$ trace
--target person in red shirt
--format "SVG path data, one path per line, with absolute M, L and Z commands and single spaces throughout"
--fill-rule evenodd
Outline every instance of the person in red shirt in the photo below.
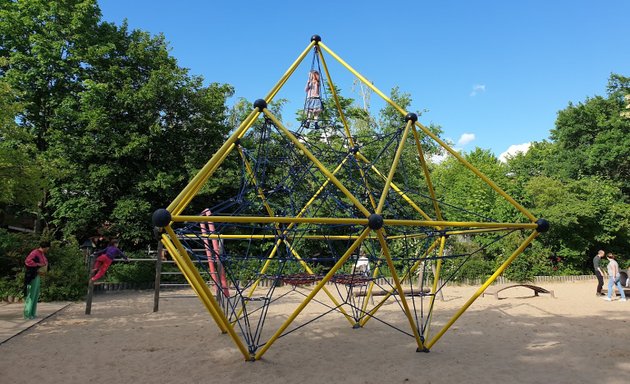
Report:
M 46 241 L 42 241 L 38 247 L 30 252 L 25 261 L 26 268 L 25 279 L 25 296 L 24 319 L 33 319 L 36 315 L 37 305 L 40 293 L 40 275 L 44 275 L 49 263 L 46 256 L 50 248 L 50 242 Z

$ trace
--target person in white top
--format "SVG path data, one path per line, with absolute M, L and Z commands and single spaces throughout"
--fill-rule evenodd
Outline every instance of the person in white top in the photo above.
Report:
M 360 273 L 368 277 L 370 273 L 370 269 L 369 260 L 367 257 L 365 252 L 362 252 L 356 263 L 355 268 L 355 273 Z
M 609 262 L 607 267 L 607 271 L 609 276 L 608 288 L 608 292 L 607 297 L 603 300 L 612 301 L 613 286 L 616 285 L 617 289 L 618 289 L 621 296 L 621 301 L 626 301 L 625 293 L 620 281 L 620 272 L 618 263 L 616 262 L 614 254 L 608 252 L 607 257 Z

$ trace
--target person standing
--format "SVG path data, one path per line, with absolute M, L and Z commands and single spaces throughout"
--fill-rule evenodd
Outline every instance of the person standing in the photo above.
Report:
M 604 274 L 603 271 L 600 266 L 600 262 L 603 257 L 604 257 L 605 253 L 603 250 L 599 250 L 595 257 L 593 259 L 593 265 L 596 277 L 597 277 L 598 283 L 597 287 L 596 296 L 603 296 L 602 290 L 604 283 L 604 277 L 603 279 Z
M 42 241 L 36 249 L 32 250 L 26 258 L 25 263 L 26 268 L 25 279 L 25 285 L 24 290 L 25 295 L 24 318 L 27 319 L 32 319 L 36 316 L 37 304 L 39 299 L 41 282 L 40 276 L 45 275 L 48 265 L 48 261 L 46 255 L 50 248 L 50 242 L 46 241 Z
M 318 123 L 319 114 L 322 112 L 323 108 L 322 102 L 320 96 L 320 73 L 315 70 L 310 70 L 308 78 L 305 88 L 305 91 L 307 95 L 306 109 L 307 115 L 306 126 L 310 127 L 311 120 L 314 120 L 314 125 L 315 129 L 319 128 Z
M 608 253 L 606 256 L 609 262 L 607 267 L 607 271 L 609 276 L 608 289 L 608 295 L 604 299 L 608 301 L 612 301 L 612 297 L 613 287 L 615 284 L 621 295 L 621 301 L 626 301 L 625 293 L 620 281 L 620 272 L 618 263 L 616 262 L 614 254 Z
M 111 264 L 117 257 L 121 257 L 125 260 L 128 260 L 127 256 L 118 247 L 119 241 L 115 239 L 110 241 L 109 246 L 103 250 L 97 252 L 98 256 L 95 261 L 94 267 L 92 271 L 94 274 L 90 281 L 94 282 L 103 277 Z

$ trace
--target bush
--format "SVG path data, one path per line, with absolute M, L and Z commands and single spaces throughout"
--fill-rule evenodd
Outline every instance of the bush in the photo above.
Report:
M 52 246 L 47 257 L 49 261 L 49 272 L 42 280 L 42 289 L 40 299 L 44 301 L 65 300 L 76 300 L 81 298 L 85 292 L 87 275 L 86 268 L 83 263 L 83 257 L 75 240 L 64 242 L 52 242 Z M 40 238 L 32 234 L 10 233 L 5 230 L 0 230 L 0 298 L 11 296 L 23 298 L 24 280 L 24 260 L 31 250 L 38 246 Z
M 131 261 L 127 263 L 123 261 L 117 261 L 111 265 L 106 274 L 104 281 L 111 282 L 144 283 L 153 282 L 155 278 L 155 262 L 142 261 L 136 262 Z M 147 258 L 146 253 L 139 252 L 135 253 L 125 252 L 130 259 L 137 258 Z

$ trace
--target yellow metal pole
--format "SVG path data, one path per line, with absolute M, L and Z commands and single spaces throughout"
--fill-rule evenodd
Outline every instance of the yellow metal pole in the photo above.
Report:
M 413 120 L 408 120 L 401 139 L 398 146 L 391 168 L 378 204 L 376 211 L 377 214 L 381 214 L 387 197 L 389 192 L 390 186 L 399 163 L 410 128 L 413 124 Z
M 207 302 L 215 310 L 221 321 L 225 326 L 228 333 L 247 361 L 248 360 L 252 359 L 247 349 L 232 327 L 229 325 L 229 321 L 225 316 L 218 303 L 208 287 L 204 282 L 198 271 L 189 258 L 185 249 L 170 226 L 164 228 L 169 236 L 171 241 L 175 244 L 179 254 L 181 263 L 187 267 L 181 273 L 188 273 L 189 280 L 195 283 L 198 292 L 202 301 Z
M 247 117 L 222 146 L 215 153 L 212 157 L 173 201 L 166 209 L 173 214 L 179 214 L 185 207 L 185 205 L 180 203 L 187 197 L 190 201 L 190 196 L 195 194 L 207 180 L 218 166 L 220 158 L 225 158 L 225 154 L 231 151 L 236 140 L 247 131 L 260 112 L 256 107 Z
M 436 298 L 441 269 L 442 263 L 442 259 L 444 252 L 446 237 L 442 236 L 440 239 L 440 247 L 438 253 L 438 264 L 436 268 L 436 273 L 433 277 L 432 291 L 432 295 L 430 300 L 430 304 L 429 308 L 434 308 L 435 298 Z M 431 323 L 433 310 L 430 310 L 427 320 L 427 325 L 424 332 L 424 339 L 427 340 L 428 338 L 430 325 Z
M 412 315 L 399 279 L 389 252 L 389 248 L 385 239 L 382 233 L 382 228 L 377 231 L 377 236 L 387 263 L 391 272 L 394 282 L 400 298 L 400 301 L 404 309 L 405 314 L 408 320 L 418 346 L 418 350 L 423 350 L 425 349 L 416 325 Z
M 388 299 L 394 294 L 395 288 L 391 288 L 388 292 L 381 300 L 368 314 L 361 323 L 360 325 L 364 326 Z M 425 251 L 423 257 L 417 261 L 407 273 L 403 275 L 402 280 L 403 280 L 411 273 L 416 270 L 421 261 L 427 257 L 439 243 L 439 241 L 434 241 L 430 247 Z
M 347 319 L 351 325 L 354 325 L 352 318 L 346 312 L 341 305 L 327 288 L 324 286 L 322 289 L 330 299 L 333 303 Z M 295 250 L 292 245 L 285 240 L 285 242 L 293 254 L 303 267 L 309 275 L 314 275 L 314 273 L 308 265 L 300 256 Z
M 526 248 L 540 233 L 534 230 L 533 232 L 518 248 L 495 272 L 470 298 L 444 326 L 430 341 L 426 343 L 426 348 L 430 349 L 452 325 L 470 306 L 494 281 L 497 277 L 501 275 L 517 256 L 521 254 Z
M 172 256 L 175 263 L 199 298 L 202 303 L 210 314 L 221 331 L 223 333 L 227 333 L 227 327 L 222 321 L 220 317 L 215 308 L 210 305 L 208 301 L 205 301 L 199 291 L 195 282 L 189 278 L 190 273 L 186 270 L 187 266 L 181 261 L 181 256 L 166 234 L 162 234 L 162 242 L 167 250 Z
M 491 180 L 483 174 L 467 161 L 456 151 L 451 148 L 443 141 L 428 129 L 418 122 L 414 124 L 421 129 L 425 134 L 429 136 L 455 157 L 467 168 L 473 172 L 485 182 L 493 189 L 533 222 L 537 219 L 526 209 L 518 203 L 506 193 Z M 386 96 L 377 88 L 325 45 L 324 43 L 320 42 L 319 44 L 321 48 L 325 50 L 347 69 L 363 82 L 367 86 L 369 87 L 376 93 L 404 116 L 408 113 Z
M 265 115 L 271 119 L 274 123 L 294 144 L 297 147 L 315 164 L 326 177 L 330 179 L 355 206 L 367 217 L 371 214 L 356 198 L 322 163 L 288 130 L 276 118 L 268 109 L 264 109 Z
M 415 210 L 422 216 L 427 220 L 434 220 L 430 216 L 423 211 L 414 201 L 410 198 L 393 182 L 391 184 L 392 189 L 397 193 Z M 364 155 L 358 152 L 356 157 L 367 164 L 371 164 L 370 167 L 375 173 L 383 179 L 387 181 L 387 176 L 383 175 Z
M 275 86 L 270 91 L 265 98 L 266 103 L 270 103 L 281 88 L 283 86 L 299 65 L 316 43 L 316 42 L 312 41 L 307 47 L 291 65 Z
M 297 217 L 301 217 L 306 211 L 309 206 L 311 206 L 318 196 L 323 192 L 326 187 L 331 181 L 328 177 L 326 180 L 315 193 L 311 198 L 305 205 L 297 215 Z M 335 176 L 342 168 L 344 164 L 348 161 L 347 155 L 332 173 Z M 291 223 L 285 231 L 284 235 L 288 234 L 288 230 L 292 228 L 296 224 Z
M 367 218 L 316 218 L 294 217 L 243 216 L 206 216 L 184 215 L 172 216 L 172 222 L 206 222 L 210 217 L 214 223 L 301 223 L 324 224 L 359 225 L 367 225 Z M 539 225 L 535 223 L 509 223 L 487 222 L 467 222 L 445 221 L 404 220 L 394 219 L 384 219 L 384 226 L 406 226 L 439 227 L 468 227 L 485 228 L 518 229 L 536 229 Z
M 215 223 L 282 223 L 290 224 L 291 223 L 329 224 L 352 225 L 367 225 L 368 221 L 367 218 L 327 218 L 293 217 L 277 216 L 273 217 L 265 216 L 223 216 L 219 215 L 213 216 L 180 215 L 171 217 L 173 222 L 205 222 L 209 220 L 209 218 Z
M 436 216 L 438 220 L 443 220 L 441 212 L 436 196 L 427 163 L 424 157 L 424 153 L 422 149 L 420 138 L 415 126 L 414 126 L 412 130 L 421 166 L 423 170 L 425 177 L 428 189 L 433 203 Z
M 384 225 L 417 226 L 432 227 L 436 228 L 445 227 L 465 227 L 488 228 L 522 229 L 536 229 L 539 225 L 535 223 L 505 223 L 483 222 L 468 222 L 446 221 L 441 221 L 437 220 L 433 221 L 409 220 L 388 219 L 384 219 Z
M 318 53 L 320 58 L 329 84 L 329 88 L 331 92 L 340 117 L 342 121 L 348 142 L 350 146 L 354 146 L 354 140 L 350 132 L 349 126 L 346 119 L 344 114 L 333 82 L 326 62 L 321 50 L 318 49 Z
M 359 238 L 352 244 L 344 254 L 310 293 L 304 300 L 274 334 L 255 355 L 256 360 L 260 359 L 270 347 L 282 334 L 287 328 L 325 285 L 343 265 L 357 248 L 358 248 L 371 230 L 369 227 L 366 227 Z
M 167 210 L 173 214 L 180 214 L 188 203 L 221 163 L 221 157 L 223 160 L 233 148 L 233 143 L 239 138 L 243 137 L 257 116 L 258 108 L 255 108 L 242 123 L 239 127 L 207 163 L 168 207 Z M 289 68 L 278 82 L 266 96 L 265 101 L 269 104 L 280 89 L 296 69 L 312 47 L 316 44 L 313 40 Z M 185 196 L 187 196 L 185 205 L 181 203 Z

